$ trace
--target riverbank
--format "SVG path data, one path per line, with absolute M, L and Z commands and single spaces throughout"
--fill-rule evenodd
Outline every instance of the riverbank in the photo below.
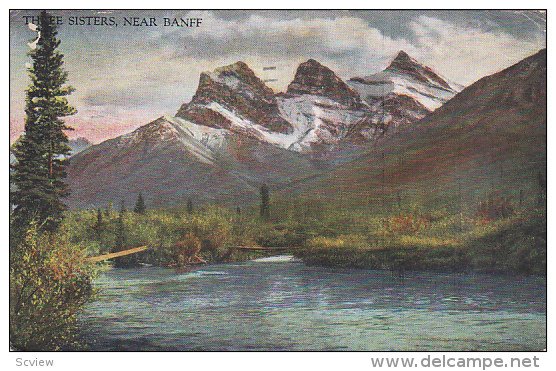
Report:
M 420 236 L 390 236 L 378 238 L 371 242 L 349 239 L 328 239 L 318 238 L 309 242 L 301 249 L 295 251 L 295 255 L 309 265 L 332 267 L 343 267 L 390 270 L 397 274 L 403 274 L 407 271 L 472 272 L 499 273 L 513 275 L 546 275 L 546 225 L 542 217 L 532 217 L 528 215 L 508 219 L 475 228 L 467 232 L 440 237 L 424 234 Z
M 379 269 L 391 270 L 400 273 L 411 270 L 458 272 L 475 271 L 516 275 L 546 275 L 546 214 L 543 208 L 515 208 L 506 201 L 491 201 L 486 211 L 464 214 L 457 214 L 441 209 L 429 211 L 416 209 L 412 211 L 380 214 L 366 208 L 346 210 L 323 204 L 310 204 L 316 209 L 297 215 L 285 206 L 275 207 L 275 212 L 269 220 L 262 220 L 254 210 L 245 210 L 241 214 L 222 207 L 206 206 L 191 213 L 181 210 L 149 210 L 144 213 L 124 212 L 116 213 L 107 208 L 101 213 L 83 210 L 70 213 L 64 222 L 73 242 L 87 248 L 88 255 L 95 256 L 113 252 L 119 242 L 125 247 L 148 246 L 148 251 L 120 258 L 117 266 L 130 267 L 145 263 L 157 266 L 184 266 L 193 256 L 213 263 L 236 262 L 263 256 L 260 252 L 239 251 L 237 246 L 295 247 L 295 255 L 309 265 Z

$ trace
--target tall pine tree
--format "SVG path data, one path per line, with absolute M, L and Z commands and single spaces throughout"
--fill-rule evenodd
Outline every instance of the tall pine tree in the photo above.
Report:
M 98 236 L 99 238 L 103 228 L 103 219 L 102 212 L 100 208 L 98 208 L 97 211 L 97 218 L 96 222 L 94 226 L 94 229 L 97 234 L 97 238 Z
M 125 213 L 127 212 L 124 201 L 122 200 L 119 214 L 116 227 L 116 232 L 115 247 L 114 251 L 118 251 L 125 250 L 126 244 L 125 224 L 124 219 Z
M 140 214 L 144 214 L 146 211 L 146 206 L 143 198 L 142 193 L 139 193 L 134 209 L 134 212 Z
M 11 195 L 11 203 L 14 207 L 13 213 L 15 225 L 25 227 L 31 220 L 35 220 L 45 230 L 55 230 L 60 223 L 65 206 L 61 199 L 69 193 L 63 180 L 66 176 L 65 170 L 70 149 L 65 131 L 70 129 L 61 118 L 74 114 L 76 110 L 69 105 L 66 97 L 73 91 L 72 87 L 66 85 L 67 74 L 63 69 L 63 56 L 57 49 L 60 44 L 55 26 L 50 19 L 50 15 L 45 11 L 40 12 L 38 28 L 39 39 L 34 50 L 29 53 L 33 63 L 28 70 L 31 83 L 26 91 L 25 122 L 24 133 L 15 145 L 14 151 L 17 161 L 13 166 L 12 181 L 15 187 Z

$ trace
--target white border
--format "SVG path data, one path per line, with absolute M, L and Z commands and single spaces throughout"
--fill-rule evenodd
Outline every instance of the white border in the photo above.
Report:
M 23 369 L 16 366 L 16 358 L 37 359 L 54 359 L 56 370 L 156 370 L 162 367 L 183 371 L 192 370 L 239 370 L 243 371 L 254 370 L 282 371 L 287 370 L 370 370 L 370 357 L 389 356 L 409 356 L 422 357 L 423 353 L 243 353 L 35 353 L 8 353 L 8 209 L 8 185 L 9 91 L 9 35 L 8 9 L 41 9 L 45 7 L 52 9 L 184 9 L 334 9 L 340 7 L 346 9 L 497 9 L 548 9 L 548 23 L 552 19 L 551 2 L 545 1 L 479 1 L 475 0 L 463 2 L 431 1 L 415 1 L 400 0 L 393 2 L 377 1 L 373 2 L 346 0 L 340 2 L 325 0 L 274 0 L 217 1 L 213 0 L 137 2 L 133 1 L 45 1 L 29 0 L 3 2 L 4 11 L 1 26 L 4 37 L 0 38 L 2 57 L 0 61 L 3 71 L 0 109 L 4 124 L 0 126 L 2 140 L 0 158 L 5 167 L 0 179 L 1 208 L 0 218 L 2 259 L 0 273 L 2 290 L 1 335 L 1 363 L 5 369 Z M 477 357 L 539 356 L 541 369 L 556 369 L 556 351 L 553 340 L 556 320 L 554 287 L 556 286 L 549 269 L 548 280 L 548 335 L 549 353 L 444 353 L 459 356 L 469 355 Z M 549 103 L 548 110 L 548 163 L 553 165 L 556 151 L 550 144 L 553 138 L 552 120 L 554 110 Z M 554 197 L 549 197 L 548 242 L 553 241 L 556 224 L 550 211 L 554 210 Z M 548 188 L 556 184 L 554 173 L 550 167 L 548 174 Z M 554 86 L 554 76 L 548 73 L 549 99 Z M 549 268 L 555 259 L 549 242 L 548 250 Z M 555 38 L 552 31 L 553 25 L 547 26 L 549 43 Z M 549 64 L 555 59 L 551 49 L 547 47 Z M 434 357 L 443 353 L 433 353 Z

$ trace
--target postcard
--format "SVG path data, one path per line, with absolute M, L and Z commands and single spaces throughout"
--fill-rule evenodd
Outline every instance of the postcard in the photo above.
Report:
M 547 347 L 547 97 L 546 10 L 10 10 L 10 273 L 10 346 L 12 351 L 329 351 L 544 351 Z

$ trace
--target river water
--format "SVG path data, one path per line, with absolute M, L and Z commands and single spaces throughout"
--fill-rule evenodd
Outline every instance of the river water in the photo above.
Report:
M 444 351 L 455 350 L 543 350 L 546 346 L 546 279 L 536 277 L 511 277 L 470 274 L 408 273 L 404 280 L 383 271 L 308 267 L 287 255 L 245 262 L 206 266 L 197 271 L 181 274 L 166 268 L 110 269 L 97 279 L 96 285 L 100 290 L 97 300 L 89 304 L 80 319 L 86 340 L 91 350 L 324 350 L 363 350 L 367 351 L 410 350 Z

